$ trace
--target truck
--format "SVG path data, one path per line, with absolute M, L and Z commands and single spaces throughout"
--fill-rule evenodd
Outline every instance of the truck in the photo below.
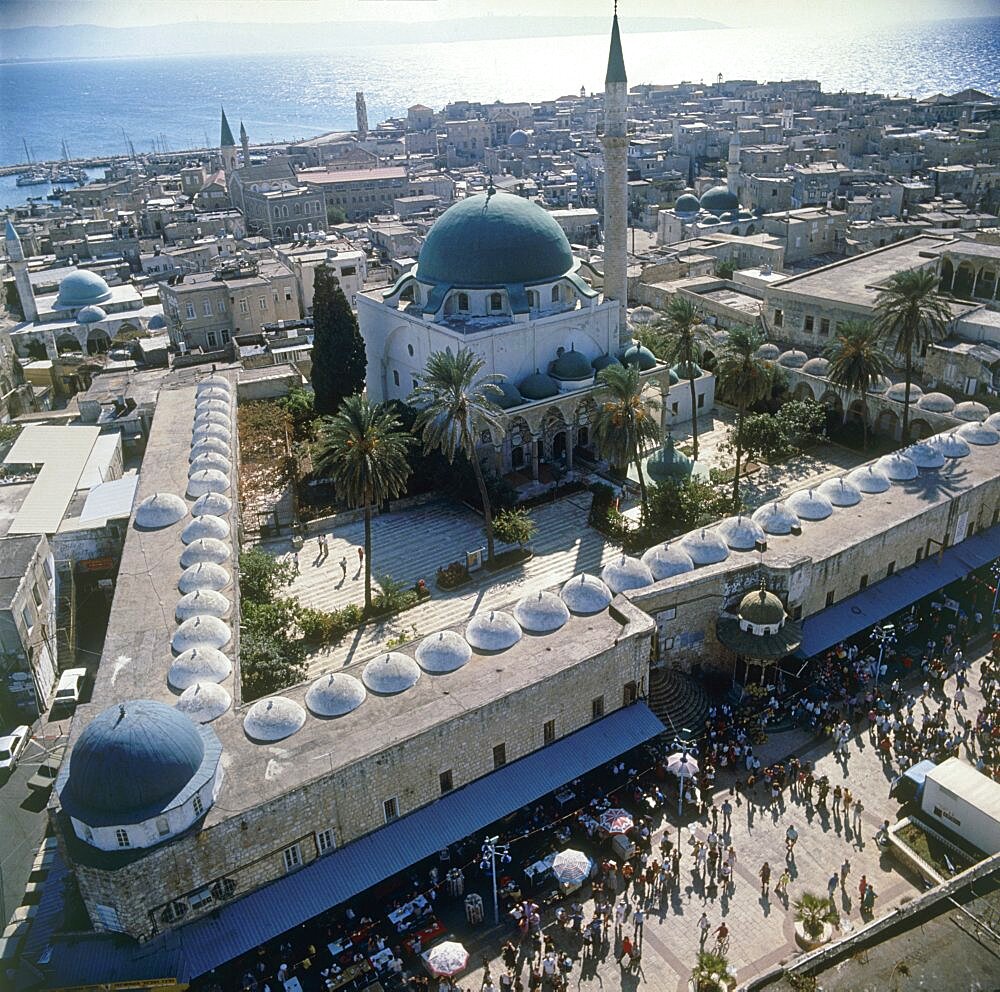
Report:
M 1000 851 L 1000 784 L 960 759 L 952 757 L 947 759 L 925 774 L 921 810 L 930 821 L 946 828 L 986 855 L 991 855 Z

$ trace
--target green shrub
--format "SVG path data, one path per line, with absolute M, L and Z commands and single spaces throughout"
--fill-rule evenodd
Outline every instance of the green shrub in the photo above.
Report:
M 494 519 L 494 532 L 496 539 L 505 544 L 517 544 L 522 547 L 531 541 L 537 530 L 537 526 L 530 516 L 527 510 L 519 508 L 500 510 Z

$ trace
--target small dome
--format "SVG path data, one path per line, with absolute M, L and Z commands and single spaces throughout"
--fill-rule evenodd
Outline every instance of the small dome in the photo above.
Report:
M 231 415 L 231 407 L 228 399 L 224 400 L 209 398 L 199 398 L 196 403 L 196 416 L 200 416 L 211 413 L 217 413 L 227 418 L 227 423 Z
M 868 392 L 874 394 L 885 394 L 892 387 L 892 382 L 887 376 L 881 375 L 870 385 Z
M 1000 431 L 1000 412 L 989 415 L 984 422 L 990 426 Z
M 660 544 L 649 549 L 643 553 L 641 560 L 650 570 L 655 581 L 659 581 L 681 574 L 693 571 L 695 566 L 690 556 L 676 544 Z
M 905 382 L 892 384 L 885 392 L 886 398 L 902 403 L 904 400 L 906 389 Z M 909 402 L 913 404 L 919 401 L 923 394 L 922 389 L 915 383 L 911 383 L 910 387 Z
M 592 360 L 591 365 L 594 370 L 598 372 L 611 365 L 621 365 L 619 359 L 613 355 L 605 353 Z
M 179 600 L 175 609 L 175 615 L 179 621 L 185 621 L 200 615 L 204 615 L 222 618 L 228 615 L 232 605 L 229 599 L 220 592 L 209 589 L 198 589 L 191 592 L 183 594 Z
M 954 407 L 953 414 L 957 419 L 969 422 L 985 422 L 989 416 L 989 409 L 982 403 L 975 401 L 965 401 L 958 404 Z
M 181 497 L 169 492 L 158 492 L 142 500 L 137 506 L 134 521 L 137 526 L 152 530 L 166 527 L 178 522 L 188 514 L 188 506 Z
M 302 706 L 288 698 L 279 696 L 257 700 L 251 707 L 243 720 L 244 733 L 252 740 L 260 742 L 276 742 L 293 735 L 305 724 L 306 713 Z
M 687 363 L 679 363 L 672 367 L 671 371 L 678 377 L 678 381 L 681 379 L 699 378 L 704 372 L 697 363 L 692 363 L 689 367 Z
M 738 615 L 741 620 L 760 626 L 782 625 L 786 618 L 785 609 L 779 597 L 763 588 L 745 594 L 741 601 L 738 610 Z
M 718 215 L 739 210 L 739 201 L 737 196 L 729 191 L 725 185 L 719 185 L 711 188 L 702 195 L 700 201 L 700 208 L 710 213 Z
M 699 218 L 699 223 L 703 226 L 707 226 L 719 224 L 724 222 L 719 217 L 710 213 Z
M 557 596 L 549 592 L 540 591 L 536 594 L 531 594 L 522 598 L 514 607 L 513 612 L 515 618 L 524 631 L 536 633 L 547 633 L 560 629 L 569 620 L 569 610 L 563 601 Z
M 207 437 L 192 443 L 189 455 L 189 461 L 193 461 L 202 454 L 214 454 L 219 455 L 228 459 L 231 452 L 231 445 L 224 441 L 214 437 Z
M 752 515 L 751 519 L 761 527 L 765 533 L 776 536 L 788 535 L 799 522 L 797 515 L 782 502 L 774 501 L 758 508 Z
M 220 565 L 209 562 L 200 562 L 186 568 L 178 581 L 178 587 L 183 595 L 200 589 L 207 589 L 218 591 L 225 589 L 231 582 L 231 574 Z
M 512 147 L 525 147 L 529 141 L 529 136 L 523 129 L 516 129 L 508 136 L 508 145 Z
M 191 685 L 182 692 L 175 705 L 176 709 L 183 713 L 194 722 L 201 724 L 209 723 L 228 711 L 232 703 L 232 699 L 228 691 L 221 685 L 208 681 L 200 681 Z
M 404 653 L 391 651 L 371 659 L 364 667 L 362 676 L 365 686 L 371 691 L 385 695 L 397 694 L 413 686 L 420 679 L 421 671 L 418 665 Z
M 920 469 L 937 469 L 944 465 L 945 457 L 938 447 L 923 441 L 914 444 L 905 449 L 903 453 Z
M 808 361 L 808 355 L 802 351 L 793 349 L 781 353 L 778 359 L 778 363 L 782 366 L 788 368 L 802 368 Z
M 956 459 L 966 457 L 970 454 L 969 445 L 960 437 L 955 432 L 947 434 L 938 435 L 929 439 L 927 443 L 937 449 L 946 458 Z
M 219 650 L 207 647 L 191 648 L 177 656 L 173 661 L 168 672 L 168 682 L 173 688 L 182 691 L 199 682 L 220 683 L 232 674 L 233 668 L 230 659 Z
M 550 375 L 558 380 L 571 381 L 591 380 L 595 373 L 590 361 L 584 354 L 571 349 L 565 352 L 551 363 L 549 369 Z
M 112 298 L 112 292 L 106 281 L 96 273 L 80 269 L 68 274 L 60 283 L 54 310 L 77 309 L 106 302 Z
M 186 568 L 202 562 L 221 564 L 229 560 L 231 553 L 229 545 L 215 538 L 196 539 L 185 547 L 180 560 L 182 567 Z
M 201 425 L 194 428 L 192 436 L 192 448 L 204 440 L 213 439 L 221 441 L 226 445 L 227 451 L 231 450 L 232 435 L 229 427 L 216 424 L 211 424 L 207 425 Z
M 753 521 L 752 517 L 739 515 L 727 518 L 718 524 L 716 530 L 730 549 L 738 551 L 753 551 L 757 543 L 765 540 L 764 532 L 760 525 Z
M 229 513 L 232 509 L 232 502 L 227 496 L 217 493 L 206 493 L 195 501 L 190 510 L 193 517 L 200 517 L 208 515 L 221 517 Z
M 216 426 L 229 428 L 231 423 L 231 415 L 227 413 L 223 413 L 216 411 L 206 411 L 195 415 L 194 425 L 195 431 L 199 428 L 210 426 Z
M 857 505 L 862 499 L 861 491 L 845 477 L 825 480 L 817 487 L 817 491 L 828 500 L 835 507 L 849 507 Z
M 602 580 L 586 573 L 581 573 L 564 583 L 559 596 L 573 613 L 584 615 L 595 614 L 607 608 L 612 598 L 611 592 Z
M 690 193 L 685 193 L 676 199 L 674 207 L 675 214 L 696 214 L 700 211 L 701 206 L 696 196 Z
M 694 467 L 693 461 L 681 452 L 676 450 L 672 435 L 663 440 L 660 448 L 646 459 L 646 471 L 650 478 L 657 483 L 668 482 L 681 482 L 690 478 Z
M 525 399 L 531 401 L 549 398 L 558 395 L 559 390 L 556 382 L 551 376 L 537 371 L 528 377 L 518 387 L 521 394 Z
M 183 621 L 174 633 L 170 646 L 179 655 L 193 648 L 209 647 L 219 649 L 223 648 L 232 639 L 232 631 L 227 623 L 215 616 L 207 615 L 197 615 Z
M 199 497 L 209 492 L 224 493 L 230 488 L 230 482 L 225 473 L 216 469 L 205 469 L 194 473 L 189 477 L 187 490 L 190 497 Z
M 672 367 L 668 371 L 668 385 L 671 386 L 678 384 L 680 380 L 679 377 Z
M 802 372 L 817 376 L 824 376 L 828 373 L 830 364 L 826 358 L 820 357 L 814 357 L 805 362 L 801 369 Z
M 197 455 L 190 463 L 189 470 L 189 477 L 193 475 L 197 472 L 212 469 L 224 473 L 227 475 L 231 472 L 232 466 L 230 460 L 225 456 L 212 451 Z
M 232 388 L 230 382 L 224 376 L 214 375 L 206 378 L 200 381 L 196 389 L 197 396 L 199 396 L 213 389 L 220 389 L 230 394 Z
M 689 533 L 680 539 L 680 545 L 688 554 L 696 567 L 704 566 L 721 562 L 728 558 L 729 551 L 723 538 L 713 530 L 703 528 Z
M 619 358 L 622 363 L 629 365 L 634 365 L 638 364 L 639 371 L 648 371 L 656 367 L 658 363 L 654 354 L 647 347 L 637 344 L 633 344 L 619 354 Z
M 524 403 L 524 398 L 514 384 L 507 380 L 496 383 L 500 391 L 499 393 L 493 393 L 491 399 L 502 409 L 509 409 Z
M 106 312 L 100 307 L 96 305 L 90 305 L 81 309 L 76 316 L 77 323 L 83 325 L 87 325 L 101 322 L 107 318 Z
M 462 636 L 452 630 L 443 630 L 425 637 L 416 648 L 415 657 L 418 664 L 427 672 L 437 674 L 452 672 L 464 666 L 472 657 L 472 648 Z
M 765 342 L 756 350 L 756 356 L 762 359 L 774 361 L 778 359 L 781 353 L 780 348 L 775 344 L 771 342 Z
M 786 506 L 802 520 L 809 521 L 817 521 L 825 519 L 833 513 L 832 503 L 818 490 L 809 489 L 797 491 L 785 499 Z
M 640 325 L 645 325 L 653 323 L 657 317 L 656 311 L 649 306 L 641 305 L 633 309 L 628 312 L 628 318 L 633 324 Z
M 603 568 L 601 574 L 601 579 L 614 594 L 647 586 L 654 582 L 651 570 L 639 559 L 622 554 L 611 559 Z
M 472 647 L 478 650 L 491 652 L 506 650 L 521 640 L 522 632 L 514 617 L 509 613 L 497 610 L 490 611 L 478 613 L 471 618 L 466 627 L 465 638 Z
M 847 481 L 857 487 L 862 494 L 879 494 L 887 491 L 891 486 L 888 476 L 877 466 L 868 465 L 855 469 L 847 475 Z
M 915 479 L 919 473 L 916 465 L 907 457 L 899 452 L 895 452 L 878 459 L 876 466 L 891 482 L 901 482 Z
M 946 394 L 939 392 L 931 392 L 923 395 L 917 402 L 917 406 L 922 410 L 930 412 L 947 414 L 952 412 L 955 408 L 955 402 Z
M 147 325 L 147 330 L 154 331 L 165 329 L 167 326 L 165 318 L 161 312 L 152 316 Z
M 204 538 L 212 538 L 223 540 L 229 536 L 230 530 L 228 522 L 223 518 L 209 514 L 204 514 L 191 520 L 185 527 L 181 535 L 182 543 L 189 544 L 196 540 Z
M 359 707 L 366 697 L 366 691 L 362 682 L 355 677 L 345 673 L 331 673 L 321 677 L 312 683 L 305 695 L 305 703 L 309 710 L 318 717 L 337 717 L 345 715 Z
M 967 422 L 957 429 L 956 433 L 964 440 L 972 444 L 983 446 L 995 445 L 1000 440 L 1000 432 L 995 428 L 985 423 L 973 422 Z
M 203 403 L 213 400 L 220 400 L 226 404 L 226 411 L 228 412 L 231 399 L 231 393 L 228 386 L 224 387 L 216 385 L 200 385 L 196 392 L 196 408 L 200 408 Z

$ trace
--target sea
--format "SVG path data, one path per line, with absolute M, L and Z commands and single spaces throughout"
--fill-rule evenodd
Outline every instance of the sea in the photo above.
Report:
M 603 88 L 608 37 L 591 35 L 429 44 L 371 44 L 322 54 L 278 55 L 176 56 L 18 62 L 0 62 L 0 165 L 25 162 L 25 143 L 35 161 L 59 159 L 64 139 L 73 158 L 124 155 L 129 141 L 137 152 L 212 147 L 219 141 L 219 107 L 224 105 L 235 132 L 243 120 L 253 141 L 285 141 L 355 126 L 355 91 L 364 90 L 370 125 L 405 112 L 415 102 L 437 109 L 452 101 L 539 100 Z M 920 96 L 970 87 L 1000 93 L 1000 17 L 905 23 L 887 27 L 853 23 L 820 30 L 728 29 L 624 34 L 623 44 L 630 83 L 712 82 L 717 78 L 772 80 L 816 78 L 829 93 L 843 89 Z M 15 187 L 13 178 L 0 176 L 0 204 L 11 205 L 47 191 L 44 187 Z

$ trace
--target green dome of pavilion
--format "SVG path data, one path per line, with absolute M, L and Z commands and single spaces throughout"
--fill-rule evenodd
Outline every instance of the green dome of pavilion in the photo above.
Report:
M 698 378 L 703 374 L 702 369 L 696 363 L 692 363 L 690 373 L 686 363 L 679 363 L 670 370 L 678 377 L 678 381 L 681 379 Z
M 711 188 L 702 195 L 700 205 L 702 209 L 712 214 L 719 215 L 731 213 L 739 210 L 739 201 L 737 196 L 729 191 L 725 185 L 720 185 Z
M 781 625 L 786 618 L 785 610 L 780 598 L 762 587 L 745 595 L 741 601 L 738 611 L 739 618 L 747 622 L 761 626 L 766 625 Z
M 607 353 L 596 358 L 590 363 L 595 372 L 599 372 L 605 368 L 614 365 L 620 365 L 621 363 L 617 357 Z
M 696 196 L 690 193 L 685 193 L 676 199 L 674 210 L 676 214 L 697 214 L 700 208 L 700 204 Z
M 549 375 L 537 371 L 522 382 L 518 388 L 520 393 L 525 399 L 530 401 L 550 398 L 557 395 L 559 391 L 556 381 Z
M 504 380 L 496 384 L 501 392 L 498 394 L 493 392 L 491 396 L 496 405 L 503 409 L 508 409 L 520 405 L 524 402 L 523 396 L 514 384 L 508 380 Z
M 690 478 L 693 470 L 693 464 L 692 460 L 676 449 L 672 436 L 668 436 L 663 442 L 660 449 L 648 458 L 646 464 L 646 472 L 656 483 L 669 482 L 683 482 Z
M 573 349 L 563 354 L 551 363 L 549 371 L 554 378 L 566 381 L 574 381 L 593 378 L 595 371 L 590 362 L 582 353 L 577 352 Z
M 658 363 L 656 358 L 650 350 L 643 345 L 633 344 L 618 356 L 624 364 L 638 365 L 640 371 L 648 371 L 655 367 Z

